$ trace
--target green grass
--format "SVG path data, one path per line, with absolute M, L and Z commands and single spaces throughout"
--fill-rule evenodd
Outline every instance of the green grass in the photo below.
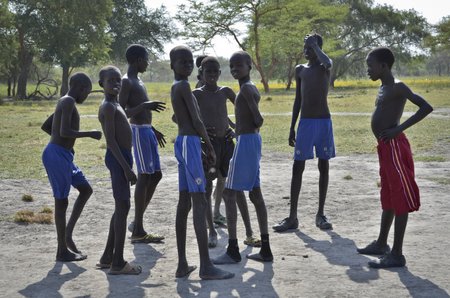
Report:
M 7 102 L 0 105 L 0 179 L 12 178 L 16 179 L 31 178 L 46 179 L 41 160 L 42 151 L 50 138 L 40 128 L 41 124 L 54 110 L 55 101 L 43 101 L 37 102 L 21 101 L 19 102 Z M 370 81 L 370 86 L 360 86 L 356 81 L 348 86 L 335 88 L 329 92 L 329 104 L 332 114 L 337 154 L 342 155 L 375 153 L 376 143 L 370 128 L 370 114 L 373 110 L 378 85 Z M 269 94 L 261 93 L 260 111 L 266 114 L 261 132 L 264 150 L 291 153 L 293 148 L 288 146 L 287 142 L 291 118 L 290 114 L 294 97 L 294 90 L 288 91 L 277 89 Z M 426 161 L 443 161 L 447 158 L 439 154 L 438 148 L 448 148 L 450 144 L 450 118 L 438 118 L 428 117 L 406 131 L 417 160 Z M 105 141 L 103 137 L 100 141 L 87 138 L 77 140 L 75 147 L 76 155 L 76 162 L 90 178 L 100 177 L 107 178 L 109 173 L 104 165 Z M 170 120 L 173 113 L 170 102 L 170 83 L 146 83 L 150 99 L 164 101 L 167 105 L 166 111 L 154 114 L 154 126 L 166 135 L 167 147 L 159 150 L 162 155 L 173 155 L 173 142 L 177 133 L 176 125 Z M 444 83 L 440 82 L 426 84 L 418 78 L 409 85 L 415 92 L 422 95 L 435 109 L 450 109 L 450 78 Z M 97 116 L 98 109 L 102 96 L 97 93 L 89 97 L 87 101 L 78 107 L 81 117 L 81 130 L 101 129 Z M 405 111 L 415 111 L 416 107 L 408 102 Z M 237 83 L 223 85 L 229 85 L 237 92 Z M 363 113 L 358 115 L 346 115 L 342 112 Z M 229 113 L 233 114 L 233 106 L 229 104 Z

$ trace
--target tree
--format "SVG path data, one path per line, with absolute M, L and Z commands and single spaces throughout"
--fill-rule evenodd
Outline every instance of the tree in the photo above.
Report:
M 95 1 L 83 0 L 54 0 L 42 2 L 37 0 L 33 14 L 36 16 L 39 32 L 34 36 L 36 44 L 39 49 L 43 61 L 59 65 L 62 69 L 61 95 L 65 94 L 68 89 L 68 78 L 73 68 L 83 66 L 90 62 L 95 62 L 108 59 L 108 54 L 110 39 L 106 32 L 107 20 L 110 16 L 112 12 L 112 0 L 99 0 Z
M 163 43 L 171 40 L 176 34 L 176 29 L 168 15 L 167 10 L 163 7 L 152 11 L 147 9 L 143 0 L 113 0 L 114 4 L 112 15 L 108 18 L 109 32 L 112 38 L 110 57 L 114 60 L 123 60 L 126 49 L 130 44 L 137 43 L 141 44 L 146 47 L 151 51 L 159 52 L 163 52 Z
M 15 90 L 17 77 L 19 72 L 17 50 L 18 52 L 18 43 L 14 20 L 14 16 L 8 9 L 8 0 L 0 0 L 0 48 L 2 49 L 0 52 L 0 80 L 7 80 L 7 97 L 15 96 Z
M 211 45 L 213 38 L 217 36 L 231 36 L 233 39 L 242 50 L 246 50 L 252 53 L 252 60 L 254 65 L 261 77 L 261 81 L 264 87 L 265 92 L 269 92 L 269 88 L 267 74 L 264 69 L 260 49 L 261 42 L 259 34 L 261 20 L 265 15 L 275 11 L 280 11 L 283 5 L 284 0 L 211 0 L 206 4 L 199 0 L 188 0 L 188 5 L 183 4 L 179 6 L 179 12 L 176 17 L 182 24 L 184 29 L 181 33 L 181 35 L 195 40 L 189 45 L 195 50 L 201 49 Z M 251 45 L 247 44 L 242 32 L 239 27 L 247 26 L 253 37 Z

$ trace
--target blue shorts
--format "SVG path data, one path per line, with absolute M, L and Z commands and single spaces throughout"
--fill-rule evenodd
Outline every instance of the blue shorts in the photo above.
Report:
M 335 150 L 333 134 L 332 122 L 330 118 L 322 118 L 318 119 L 314 118 L 301 118 L 299 122 L 296 139 L 294 156 L 294 160 L 301 161 L 314 158 L 314 153 L 313 148 L 315 147 L 316 158 L 327 160 L 335 157 Z
M 201 146 L 200 137 L 196 136 L 187 135 L 183 136 L 177 136 L 174 147 L 175 155 L 178 161 L 179 185 L 179 191 L 183 191 L 188 190 L 188 193 L 205 192 L 205 178 L 201 156 Z
M 113 196 L 115 200 L 123 201 L 129 201 L 131 196 L 130 191 L 130 184 L 126 178 L 124 171 L 122 167 L 113 154 L 110 149 L 107 149 L 105 156 L 105 164 L 110 172 L 111 180 L 112 184 Z M 122 154 L 128 164 L 132 167 L 133 163 L 133 159 L 132 155 L 131 150 L 121 149 Z
M 160 160 L 158 152 L 158 142 L 151 125 L 139 125 L 131 124 L 132 131 L 133 147 L 134 156 L 137 168 L 137 172 L 143 174 L 152 174 L 156 171 L 161 171 Z
M 226 188 L 241 191 L 250 191 L 256 187 L 260 187 L 260 165 L 262 142 L 261 136 L 256 133 L 252 134 L 245 134 L 237 136 L 237 140 L 233 154 L 233 155 L 230 161 L 230 165 L 225 185 Z
M 74 156 L 74 152 L 57 144 L 49 143 L 45 148 L 42 155 L 42 161 L 52 188 L 54 197 L 57 199 L 64 199 L 68 198 L 71 186 L 76 187 L 87 184 L 88 186 L 89 183 L 82 172 L 73 162 Z

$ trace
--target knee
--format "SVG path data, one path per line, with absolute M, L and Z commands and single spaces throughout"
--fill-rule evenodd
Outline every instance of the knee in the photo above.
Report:
M 77 188 L 81 195 L 88 197 L 88 198 L 92 195 L 93 191 L 92 186 L 91 188 L 90 184 L 84 184 L 77 187 Z
M 328 160 L 320 159 L 319 158 L 318 167 L 319 171 L 321 174 L 325 174 L 328 173 L 329 169 L 329 164 Z
M 295 160 L 293 166 L 293 174 L 296 175 L 302 175 L 305 168 L 305 161 L 299 161 Z
M 257 205 L 261 203 L 262 201 L 262 195 L 260 189 L 261 188 L 255 188 L 249 192 L 249 197 L 251 202 L 255 205 Z
M 162 178 L 162 172 L 160 171 L 155 171 L 152 175 L 152 179 L 154 179 L 154 181 L 159 182 Z

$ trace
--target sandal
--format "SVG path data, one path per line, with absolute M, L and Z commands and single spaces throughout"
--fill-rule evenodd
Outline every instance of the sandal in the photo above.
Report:
M 248 236 L 246 239 L 245 241 L 244 239 L 244 244 L 249 246 L 256 247 L 261 247 L 261 240 L 256 238 L 252 236 Z
M 332 225 L 328 220 L 325 215 L 316 215 L 316 221 L 315 219 L 316 226 L 323 230 L 327 230 L 332 229 Z
M 225 217 L 220 214 L 216 216 L 214 216 L 214 223 L 219 224 L 217 225 L 222 225 L 222 226 L 226 225 L 227 222 L 226 217 Z
M 402 255 L 394 255 L 391 253 L 389 253 L 385 255 L 376 260 L 368 262 L 369 267 L 376 268 L 385 268 L 400 267 L 404 267 L 406 264 L 406 260 L 404 256 Z
M 150 233 L 146 234 L 146 235 L 138 237 L 131 237 L 131 243 L 158 243 L 165 239 L 165 237 L 157 234 Z
M 113 275 L 137 275 L 141 273 L 142 271 L 142 267 L 138 265 L 133 264 L 133 265 L 127 262 L 122 269 L 118 270 L 114 270 L 111 268 L 108 273 L 108 274 Z
M 360 254 L 373 255 L 382 255 L 386 254 L 390 252 L 390 248 L 389 245 L 381 246 L 378 244 L 376 240 L 373 241 L 365 247 L 363 248 L 357 248 L 357 252 Z

